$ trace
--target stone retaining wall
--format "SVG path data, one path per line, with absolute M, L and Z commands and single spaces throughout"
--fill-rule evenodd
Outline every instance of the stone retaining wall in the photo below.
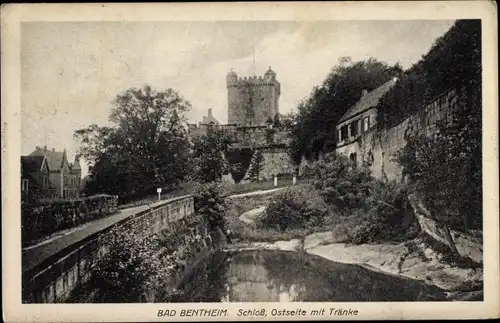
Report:
M 65 301 L 74 289 L 89 280 L 91 274 L 89 266 L 94 259 L 104 252 L 99 240 L 114 226 L 120 226 L 125 230 L 132 230 L 139 238 L 156 233 L 162 230 L 170 229 L 174 223 L 182 219 L 187 219 L 194 214 L 194 199 L 191 195 L 158 202 L 152 205 L 150 209 L 134 214 L 104 230 L 86 237 L 78 242 L 45 260 L 37 266 L 23 273 L 23 284 L 22 288 L 23 296 L 23 303 L 55 303 Z

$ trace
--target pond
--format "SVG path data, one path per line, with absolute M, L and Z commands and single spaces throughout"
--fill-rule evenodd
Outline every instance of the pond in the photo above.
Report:
M 194 268 L 192 272 L 186 276 L 179 287 L 184 292 L 175 302 L 284 302 L 303 301 L 310 302 L 335 301 L 339 302 L 358 301 L 433 301 L 446 300 L 444 292 L 440 289 L 414 280 L 376 272 L 357 265 L 343 264 L 330 261 L 321 257 L 297 252 L 269 250 L 249 250 L 229 252 L 218 251 Z

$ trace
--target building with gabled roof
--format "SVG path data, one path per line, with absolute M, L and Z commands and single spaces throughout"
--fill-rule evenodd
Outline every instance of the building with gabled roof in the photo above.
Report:
M 373 128 L 376 124 L 377 112 L 376 106 L 381 98 L 387 93 L 388 93 L 398 80 L 397 78 L 393 78 L 370 92 L 363 90 L 360 100 L 350 108 L 348 110 L 339 121 L 336 127 L 337 135 L 337 150 L 345 151 L 350 150 L 345 147 L 347 147 L 353 144 L 366 132 Z M 355 163 L 357 159 L 356 153 L 351 152 L 348 157 Z
M 47 160 L 45 156 L 21 156 L 21 200 L 23 201 L 44 199 L 56 197 L 56 187 L 50 180 L 50 174 Z
M 79 197 L 80 193 L 81 177 L 81 167 L 79 161 L 79 157 L 75 155 L 75 159 L 73 163 L 68 162 L 67 154 L 65 149 L 61 152 L 54 149 L 48 150 L 46 146 L 43 148 L 37 146 L 35 150 L 27 156 L 23 156 L 26 176 L 31 176 L 36 168 L 37 162 L 44 161 L 41 163 L 47 167 L 49 186 L 41 186 L 55 190 L 55 194 L 47 194 L 51 197 L 66 198 L 74 198 Z

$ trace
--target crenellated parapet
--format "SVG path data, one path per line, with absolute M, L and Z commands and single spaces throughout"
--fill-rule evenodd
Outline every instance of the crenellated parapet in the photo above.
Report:
M 272 79 L 261 76 L 254 76 L 248 77 L 244 76 L 246 77 L 238 77 L 237 79 L 228 81 L 227 84 L 227 88 L 250 87 L 258 87 L 269 86 L 273 87 L 279 85 L 279 83 L 276 79 Z
M 233 71 L 229 72 L 226 78 L 228 97 L 228 123 L 249 126 L 256 126 L 265 125 L 266 121 L 279 113 L 279 97 L 281 93 L 281 87 L 276 78 L 276 74 L 270 67 L 267 72 L 262 76 L 239 76 Z

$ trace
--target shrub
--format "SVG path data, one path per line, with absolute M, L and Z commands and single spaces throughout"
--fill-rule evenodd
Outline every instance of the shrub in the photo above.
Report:
M 349 231 L 351 242 L 356 244 L 392 241 L 404 241 L 415 237 L 418 233 L 418 226 L 415 220 L 413 213 L 406 200 L 406 188 L 403 184 L 399 184 L 395 182 L 374 181 L 370 189 L 370 194 L 367 199 L 366 204 L 363 208 L 353 209 L 349 216 L 353 221 L 345 221 L 353 223 Z
M 104 251 L 98 259 L 92 264 L 93 282 L 98 287 L 101 292 L 101 297 L 107 302 L 138 302 L 147 299 L 151 300 L 151 296 L 161 289 L 161 284 L 167 282 L 173 273 L 173 261 L 166 257 L 159 257 L 159 252 L 160 248 L 157 240 L 155 236 L 138 240 L 136 236 L 131 232 L 115 227 L 102 238 L 101 244 Z
M 307 186 L 305 187 L 292 187 L 278 194 L 271 199 L 264 213 L 257 220 L 257 225 L 261 227 L 270 227 L 275 228 L 279 231 L 285 231 L 291 229 L 304 228 L 314 226 L 320 226 L 323 222 L 328 213 L 326 205 L 320 196 L 311 188 Z
M 370 193 L 370 189 L 375 181 L 371 174 L 371 171 L 366 166 L 355 167 L 349 162 L 346 156 L 333 153 L 327 155 L 322 159 L 308 166 L 304 170 L 304 176 L 312 178 L 312 184 L 320 193 L 328 204 L 334 205 L 342 210 L 349 210 L 353 208 L 361 207 L 365 204 Z
M 217 182 L 212 182 L 210 183 L 203 183 L 196 186 L 194 196 L 194 206 L 196 214 L 203 217 L 207 222 L 210 232 L 216 232 L 219 226 L 224 232 L 226 227 L 224 213 L 225 215 L 226 207 L 223 189 L 221 184 Z
M 414 236 L 416 232 L 411 225 L 415 224 L 411 209 L 406 206 L 406 190 L 405 185 L 394 182 L 385 182 L 374 178 L 369 168 L 364 165 L 355 167 L 344 155 L 331 154 L 326 156 L 321 160 L 306 167 L 305 172 L 312 180 L 312 184 L 319 192 L 329 206 L 338 210 L 342 218 L 342 222 L 351 238 L 352 243 L 365 243 L 385 241 L 403 240 Z

